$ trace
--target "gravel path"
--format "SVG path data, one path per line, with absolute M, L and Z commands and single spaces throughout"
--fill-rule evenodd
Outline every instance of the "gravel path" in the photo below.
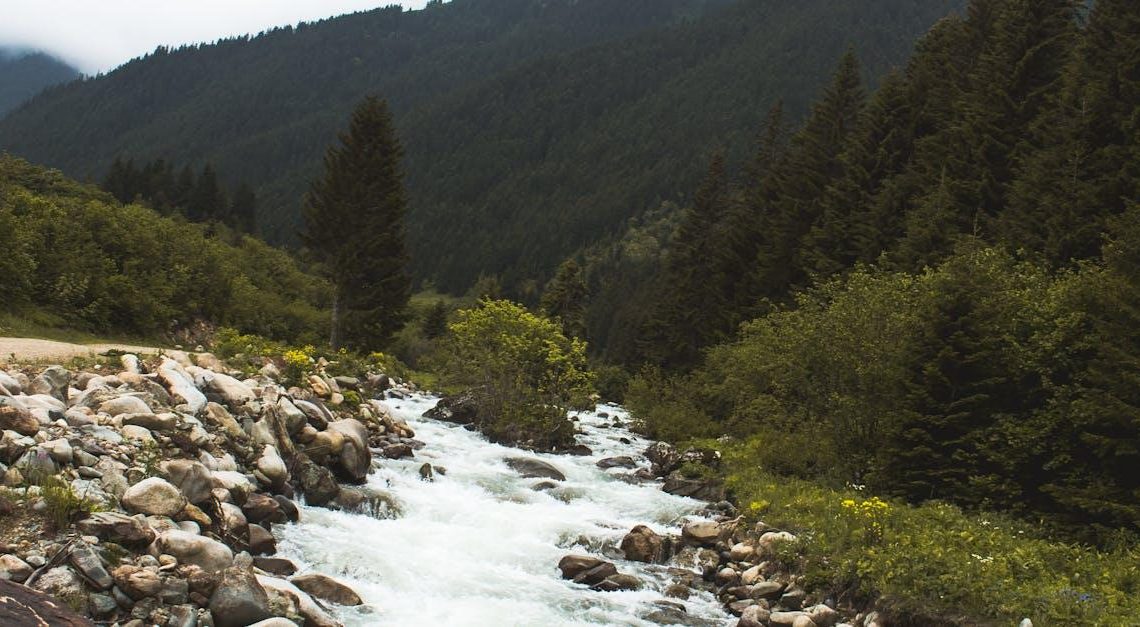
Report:
M 0 337 L 0 361 L 8 360 L 14 354 L 18 361 L 27 361 L 57 359 L 61 360 L 79 356 L 84 356 L 101 353 L 113 349 L 137 353 L 152 354 L 158 352 L 159 348 L 135 346 L 126 344 L 106 343 L 82 345 L 41 339 Z

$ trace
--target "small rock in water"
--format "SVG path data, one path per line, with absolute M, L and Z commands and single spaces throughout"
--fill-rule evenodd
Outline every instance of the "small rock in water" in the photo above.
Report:
M 434 481 L 433 470 L 431 463 L 425 463 L 420 467 L 419 472 L 422 480 L 430 482 Z

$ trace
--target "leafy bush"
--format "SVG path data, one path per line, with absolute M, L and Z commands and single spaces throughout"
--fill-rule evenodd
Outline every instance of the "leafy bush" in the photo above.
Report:
M 483 427 L 489 436 L 503 441 L 530 442 L 540 448 L 557 448 L 572 442 L 573 427 L 566 414 L 569 409 L 585 409 L 591 405 L 593 375 L 586 368 L 586 344 L 578 339 L 567 339 L 556 322 L 531 313 L 520 305 L 502 300 L 486 300 L 473 309 L 460 310 L 450 326 L 443 350 L 447 375 L 451 382 L 474 390 L 482 413 L 490 418 Z
M 0 240 L 6 251 L 0 269 L 6 279 L 6 294 L 0 306 L 9 313 L 40 310 L 60 317 L 66 326 L 93 332 L 127 333 L 148 336 L 170 333 L 199 319 L 263 335 L 300 340 L 324 322 L 323 306 L 328 300 L 328 284 L 302 271 L 292 257 L 253 238 L 238 236 L 222 228 L 167 218 L 138 205 L 122 205 L 103 192 L 70 181 L 59 174 L 12 157 L 0 156 Z

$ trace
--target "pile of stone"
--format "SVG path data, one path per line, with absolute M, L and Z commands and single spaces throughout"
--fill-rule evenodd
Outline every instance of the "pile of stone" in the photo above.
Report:
M 293 563 L 277 557 L 273 527 L 299 520 L 298 497 L 313 505 L 389 516 L 395 507 L 389 497 L 360 486 L 379 458 L 409 457 L 422 446 L 406 423 L 394 420 L 379 397 L 413 391 L 376 373 L 359 378 L 325 376 L 321 362 L 301 385 L 285 387 L 279 370 L 270 361 L 252 377 L 230 370 L 211 354 L 172 352 L 145 362 L 132 354 L 76 373 L 61 367 L 0 369 L 0 497 L 0 578 L 33 600 L 37 590 L 60 602 L 28 611 L 75 612 L 77 623 L 89 616 L 102 624 L 235 627 L 243 624 L 338 626 L 330 605 L 360 605 L 362 600 L 344 585 L 318 573 L 297 574 Z M 364 402 L 346 403 L 348 389 Z M 40 524 L 35 534 L 25 527 Z

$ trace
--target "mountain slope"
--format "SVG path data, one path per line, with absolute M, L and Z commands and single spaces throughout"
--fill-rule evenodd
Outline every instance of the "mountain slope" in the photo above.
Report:
M 416 275 L 449 290 L 462 290 L 481 272 L 503 273 L 506 285 L 543 276 L 568 253 L 649 206 L 689 188 L 711 149 L 721 146 L 741 155 L 751 141 L 741 130 L 758 126 L 760 114 L 777 97 L 787 98 L 791 112 L 801 112 L 846 46 L 857 47 L 872 77 L 905 58 L 915 37 L 960 0 L 890 0 L 860 7 L 817 0 L 793 3 L 770 0 L 638 0 L 616 3 L 606 0 L 457 0 L 419 12 L 377 11 L 193 49 L 159 52 L 102 77 L 51 92 L 0 123 L 0 148 L 60 167 L 77 176 L 100 176 L 115 156 L 165 157 L 184 162 L 212 162 L 223 175 L 255 185 L 264 209 L 258 220 L 273 241 L 291 241 L 297 224 L 299 198 L 353 104 L 368 91 L 390 98 L 407 148 L 412 215 L 409 227 Z
M 45 88 L 79 78 L 79 71 L 56 58 L 40 52 L 24 52 L 0 48 L 0 116 L 15 108 Z

